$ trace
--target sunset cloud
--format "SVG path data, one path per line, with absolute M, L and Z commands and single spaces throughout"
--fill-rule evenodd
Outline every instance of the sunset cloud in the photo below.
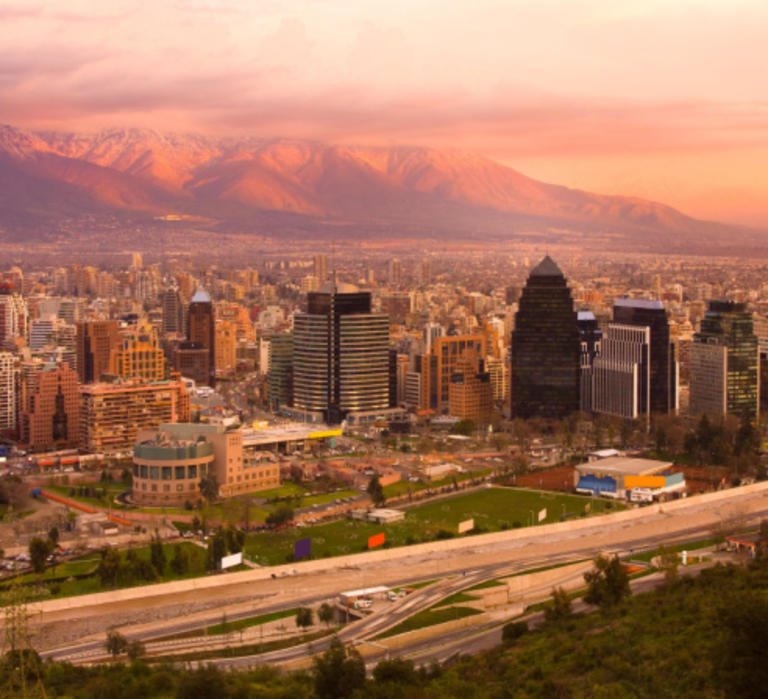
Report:
M 125 125 L 180 130 L 318 138 L 340 142 L 411 143 L 476 150 L 536 175 L 574 186 L 604 189 L 617 181 L 634 185 L 637 193 L 688 206 L 710 201 L 712 187 L 702 180 L 702 162 L 732 168 L 742 162 L 742 172 L 728 173 L 728 194 L 720 193 L 722 215 L 768 219 L 768 205 L 753 203 L 765 181 L 745 176 L 756 171 L 755 159 L 768 145 L 768 5 L 752 1 L 652 0 L 622 2 L 546 0 L 507 2 L 480 0 L 472 4 L 417 0 L 386 3 L 297 0 L 291 3 L 226 0 L 175 0 L 156 4 L 139 0 L 44 2 L 9 0 L 0 9 L 0 121 L 26 126 L 76 130 Z M 687 180 L 681 163 L 693 168 Z M 679 172 L 670 184 L 669 171 Z

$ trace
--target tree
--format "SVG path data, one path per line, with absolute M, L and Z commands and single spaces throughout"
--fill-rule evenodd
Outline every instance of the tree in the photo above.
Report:
M 55 549 L 58 544 L 60 535 L 58 528 L 54 526 L 49 530 L 48 535 L 48 539 L 51 543 L 51 548 Z
M 305 629 L 310 626 L 314 623 L 313 613 L 311 609 L 306 607 L 300 607 L 297 611 L 295 619 L 296 626 Z
M 170 562 L 171 569 L 177 576 L 181 576 L 187 573 L 189 569 L 189 555 L 185 548 L 177 544 L 174 548 L 174 555 Z
M 144 644 L 140 639 L 136 639 L 127 643 L 126 652 L 128 657 L 131 661 L 135 661 L 146 653 L 146 649 Z
M 294 512 L 292 508 L 285 504 L 281 504 L 272 512 L 266 517 L 266 524 L 274 526 L 281 526 L 286 524 L 292 520 L 294 516 Z
M 563 620 L 571 616 L 572 612 L 572 607 L 571 600 L 568 594 L 562 587 L 552 589 L 552 605 L 545 608 L 545 617 L 547 621 L 555 623 Z
M 679 559 L 677 551 L 671 547 L 661 546 L 658 558 L 658 568 L 665 573 L 665 579 L 668 584 L 676 581 L 678 577 L 678 573 Z
M 33 569 L 37 574 L 42 574 L 45 569 L 47 557 L 50 555 L 51 549 L 50 541 L 37 537 L 30 539 L 29 548 L 30 561 Z
M 219 485 L 215 473 L 210 473 L 200 480 L 199 485 L 199 490 L 201 494 L 209 504 L 215 502 L 219 494 Z
M 166 557 L 162 542 L 158 537 L 154 537 L 150 544 L 150 561 L 156 570 L 158 575 L 162 577 L 164 575 L 166 567 Z
M 117 631 L 113 629 L 108 631 L 105 644 L 105 649 L 115 658 L 126 651 L 128 646 L 128 642 L 127 638 Z
M 595 569 L 584 574 L 584 578 L 587 585 L 587 592 L 583 598 L 587 603 L 603 608 L 607 608 L 619 603 L 622 599 L 630 594 L 630 589 L 628 576 L 618 557 L 609 558 L 604 556 L 599 556 L 594 559 Z
M 226 553 L 226 538 L 223 532 L 219 529 L 214 535 L 209 538 L 208 547 L 207 569 L 211 571 L 219 569 L 221 560 Z
M 455 423 L 451 429 L 451 433 L 454 434 L 466 436 L 470 436 L 474 433 L 475 429 L 475 423 L 471 420 L 467 419 L 463 419 Z
M 373 670 L 373 679 L 378 684 L 389 683 L 411 687 L 420 683 L 419 676 L 415 668 L 412 660 L 408 660 L 401 658 L 394 658 L 379 662 Z
M 111 547 L 102 551 L 102 557 L 98 567 L 96 573 L 100 580 L 102 586 L 106 586 L 115 587 L 119 582 L 123 569 L 121 557 L 118 551 Z
M 338 638 L 334 638 L 329 647 L 321 656 L 316 656 L 313 660 L 312 674 L 314 679 L 315 694 L 321 699 L 335 699 L 351 696 L 356 690 L 361 689 L 365 686 L 366 676 L 365 664 L 358 651 L 352 648 L 346 648 Z
M 385 503 L 386 497 L 379 479 L 378 475 L 374 475 L 369 482 L 367 489 L 367 492 L 375 506 L 379 507 Z
M 317 612 L 318 619 L 322 622 L 329 626 L 334 619 L 335 615 L 335 611 L 333 607 L 327 603 L 323 603 L 319 608 Z
M 519 637 L 528 632 L 528 624 L 524 621 L 520 621 L 518 622 L 511 622 L 504 625 L 502 629 L 502 642 L 507 645 L 510 644 Z

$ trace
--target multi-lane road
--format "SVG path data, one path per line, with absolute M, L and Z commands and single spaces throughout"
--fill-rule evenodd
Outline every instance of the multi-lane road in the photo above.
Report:
M 647 507 L 642 518 L 629 521 L 615 516 L 595 517 L 584 527 L 571 531 L 545 526 L 534 528 L 507 541 L 480 536 L 463 539 L 460 548 L 415 553 L 406 548 L 391 551 L 389 560 L 356 556 L 352 566 L 345 559 L 327 560 L 325 569 L 304 573 L 305 568 L 297 564 L 298 575 L 229 585 L 225 575 L 220 586 L 199 590 L 192 589 L 89 607 L 85 598 L 82 608 L 43 614 L 42 626 L 88 615 L 103 623 L 103 631 L 119 617 L 122 632 L 130 638 L 139 638 L 151 644 L 153 639 L 219 622 L 223 612 L 231 620 L 301 605 L 310 606 L 334 599 L 342 591 L 374 584 L 400 585 L 419 580 L 440 578 L 441 582 L 418 591 L 364 619 L 340 629 L 339 637 L 346 642 L 368 641 L 418 611 L 430 607 L 441 598 L 482 581 L 524 570 L 591 557 L 601 552 L 628 552 L 672 542 L 706 537 L 725 520 L 738 516 L 744 523 L 755 523 L 768 515 L 768 485 L 724 493 L 722 501 L 692 497 L 678 508 Z M 131 611 L 195 601 L 218 605 L 193 615 L 140 624 L 131 622 Z M 66 646 L 44 651 L 43 656 L 61 659 L 85 660 L 102 656 L 104 632 L 91 633 L 89 637 L 71 640 Z M 222 659 L 221 664 L 248 665 L 264 662 L 286 662 L 322 651 L 330 640 L 318 640 L 310 648 L 299 646 L 257 656 Z

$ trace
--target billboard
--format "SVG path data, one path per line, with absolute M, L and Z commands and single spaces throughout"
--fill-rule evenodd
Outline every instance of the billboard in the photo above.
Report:
M 368 548 L 371 549 L 384 544 L 385 542 L 385 532 L 380 533 L 369 537 L 368 542 Z
M 311 539 L 312 538 L 308 537 L 303 539 L 297 540 L 294 545 L 294 560 L 298 560 L 303 558 L 310 557 L 311 553 Z
M 237 553 L 226 556 L 221 559 L 221 569 L 225 569 L 231 567 L 242 564 L 242 552 Z
M 458 526 L 458 533 L 460 534 L 474 529 L 474 517 L 466 520 L 459 523 Z

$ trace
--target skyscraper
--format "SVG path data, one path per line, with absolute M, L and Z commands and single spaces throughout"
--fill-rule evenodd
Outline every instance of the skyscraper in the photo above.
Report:
M 746 311 L 745 304 L 726 301 L 710 301 L 708 310 L 701 322 L 700 331 L 694 335 L 690 351 L 690 414 L 706 413 L 713 415 L 733 414 L 755 420 L 759 411 L 759 373 L 758 340 L 753 330 L 752 315 Z
M 293 402 L 293 335 L 289 333 L 279 333 L 271 336 L 269 348 L 268 391 L 268 399 L 271 410 L 276 411 L 282 405 L 292 406 Z
M 326 421 L 332 424 L 339 423 L 348 413 L 384 410 L 389 407 L 389 322 L 386 315 L 371 313 L 371 297 L 369 292 L 360 292 L 350 285 L 343 285 L 341 292 L 332 286 L 330 290 L 308 294 L 307 312 L 294 315 L 293 381 L 294 405 L 296 409 L 314 413 L 322 413 Z
M 184 314 L 179 290 L 177 286 L 174 284 L 165 289 L 161 294 L 162 316 L 162 334 L 184 334 Z
M 577 311 L 577 320 L 580 336 L 580 410 L 584 412 L 592 412 L 592 369 L 595 358 L 600 355 L 601 351 L 602 332 L 599 328 L 593 312 L 588 310 Z
M 27 331 L 28 312 L 26 303 L 22 297 L 14 291 L 15 286 L 11 283 L 0 283 L 0 349 L 16 349 L 17 341 L 26 339 Z
M 11 352 L 0 351 L 0 433 L 15 431 L 17 426 L 17 382 L 18 370 L 16 366 L 16 358 Z
M 328 262 L 326 254 L 315 254 L 313 260 L 313 276 L 317 278 L 319 283 L 323 284 L 327 281 L 328 275 Z
M 117 321 L 106 320 L 82 322 L 77 324 L 77 370 L 81 383 L 87 384 L 99 381 L 102 375 L 109 372 L 111 354 L 120 347 L 120 336 Z
M 187 323 L 187 336 L 189 341 L 199 348 L 207 350 L 208 358 L 208 365 L 207 369 L 209 386 L 214 386 L 215 382 L 215 320 L 213 306 L 211 298 L 201 286 L 193 296 L 188 308 Z
M 670 331 L 667 313 L 661 301 L 624 298 L 619 298 L 614 301 L 613 323 L 638 327 L 648 327 L 650 331 L 650 348 L 648 381 L 650 389 L 646 392 L 641 391 L 640 400 L 640 413 L 660 413 L 664 414 L 676 412 L 678 407 L 678 395 L 677 364 L 675 356 L 675 347 L 670 338 Z
M 573 301 L 563 273 L 550 257 L 546 256 L 531 272 L 520 298 L 511 345 L 511 367 L 512 417 L 528 418 L 536 416 L 558 418 L 579 410 L 580 341 L 577 315 L 573 307 Z

